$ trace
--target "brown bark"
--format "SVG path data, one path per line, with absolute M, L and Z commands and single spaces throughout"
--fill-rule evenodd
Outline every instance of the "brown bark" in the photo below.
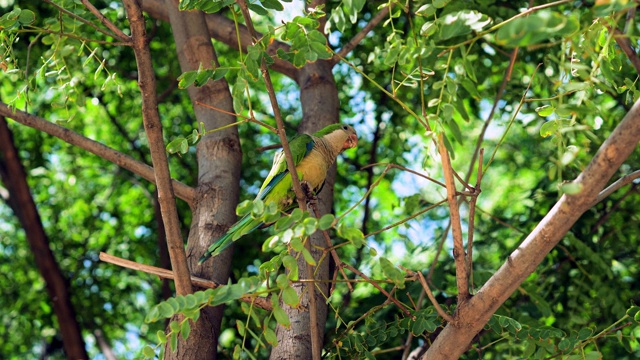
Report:
M 501 267 L 467 303 L 459 307 L 454 322 L 448 324 L 436 339 L 425 355 L 423 359 L 456 359 L 467 350 L 472 340 L 495 312 L 515 291 L 526 278 L 532 273 L 545 257 L 559 242 L 583 213 L 596 203 L 600 192 L 627 157 L 633 152 L 640 140 L 640 101 L 637 101 L 621 122 L 603 144 L 590 163 L 574 182 L 583 188 L 578 195 L 563 195 L 560 199 L 517 249 L 512 253 Z
M 142 110 L 144 127 L 148 139 L 151 156 L 155 171 L 155 177 L 158 195 L 158 201 L 160 205 L 172 267 L 174 274 L 176 291 L 178 295 L 186 295 L 193 292 L 191 283 L 189 270 L 187 265 L 184 244 L 181 234 L 174 194 L 165 149 L 160 118 L 158 108 L 156 90 L 156 81 L 147 40 L 144 18 L 136 0 L 125 0 L 124 5 L 129 20 L 131 31 L 131 43 L 135 54 L 138 71 L 138 82 L 142 97 Z
M 196 264 L 199 258 L 213 241 L 222 235 L 236 220 L 235 210 L 239 197 L 239 184 L 242 156 L 237 128 L 233 127 L 228 129 L 212 133 L 204 137 L 197 146 L 198 176 L 197 200 L 188 241 L 188 261 L 194 275 L 221 283 L 226 283 L 230 273 L 232 250 L 226 251 L 201 265 Z M 163 6 L 167 10 L 173 32 L 182 71 L 197 70 L 201 63 L 206 69 L 218 63 L 204 18 L 204 14 L 196 11 L 182 12 L 178 11 L 178 1 L 167 0 Z M 216 357 L 223 307 L 209 308 L 203 309 L 200 319 L 193 328 L 189 337 L 185 342 L 180 336 L 177 351 L 166 350 L 165 358 L 211 359 Z M 233 100 L 225 78 L 197 88 L 193 86 L 187 88 L 192 104 L 202 104 L 233 113 Z M 230 124 L 236 121 L 234 116 L 215 111 L 201 105 L 194 105 L 194 111 L 198 122 L 203 122 L 208 130 Z
M 52 303 L 58 322 L 65 352 L 69 359 L 88 359 L 80 326 L 77 321 L 74 308 L 71 302 L 67 280 L 64 276 L 50 248 L 49 243 L 27 183 L 26 174 L 19 159 L 10 130 L 4 118 L 0 118 L 0 175 L 5 186 L 9 192 L 9 204 L 21 223 L 26 233 L 26 237 L 35 259 L 35 264 L 45 281 L 47 291 Z

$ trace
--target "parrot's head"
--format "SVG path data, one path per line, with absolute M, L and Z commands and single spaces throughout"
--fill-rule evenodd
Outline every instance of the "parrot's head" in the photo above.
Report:
M 314 134 L 317 137 L 321 137 L 326 139 L 335 146 L 340 146 L 340 152 L 351 148 L 356 148 L 358 141 L 357 134 L 355 130 L 352 126 L 343 124 L 333 124 L 326 127 Z

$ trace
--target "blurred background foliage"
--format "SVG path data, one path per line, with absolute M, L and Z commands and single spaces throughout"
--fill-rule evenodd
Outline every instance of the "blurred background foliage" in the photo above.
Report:
M 480 288 L 561 196 L 561 183 L 577 176 L 638 97 L 638 73 L 614 39 L 612 28 L 619 29 L 637 47 L 639 27 L 633 7 L 621 1 L 597 10 L 590 2 L 566 1 L 532 13 L 531 19 L 491 28 L 529 8 L 528 1 L 435 1 L 397 3 L 384 25 L 377 26 L 345 59 L 333 68 L 341 102 L 342 121 L 357 127 L 360 139 L 358 148 L 339 157 L 334 210 L 339 216 L 361 198 L 390 162 L 441 180 L 440 162 L 431 136 L 407 109 L 430 116 L 430 126 L 446 131 L 455 171 L 475 185 L 477 164 L 471 162 L 478 138 L 483 137 L 485 172 L 476 211 L 473 255 L 475 288 Z M 142 322 L 149 308 L 163 299 L 158 279 L 98 261 L 100 251 L 142 263 L 158 264 L 157 224 L 153 207 L 154 186 L 106 161 L 42 133 L 9 121 L 36 203 L 57 261 L 69 280 L 72 299 L 92 358 L 102 358 L 93 333 L 101 330 L 121 358 L 138 358 L 144 345 L 157 342 L 153 335 L 163 324 Z M 510 331 L 508 321 L 496 320 L 481 333 L 468 357 L 494 359 L 565 356 L 598 351 L 604 358 L 629 359 L 639 356 L 637 324 L 616 323 L 630 306 L 640 302 L 638 187 L 633 182 L 590 209 L 497 314 L 521 323 L 527 331 L 554 329 L 547 335 Z M 2 28 L 3 72 L 0 99 L 150 164 L 142 122 L 134 56 L 130 48 L 83 40 L 112 41 L 45 2 L 18 3 L 6 0 L 0 2 L 3 14 L 19 7 L 37 15 L 30 25 Z M 443 187 L 395 167 L 387 171 L 367 199 L 343 220 L 369 234 L 366 248 L 340 247 L 340 258 L 377 280 L 385 278 L 378 259 L 381 255 L 398 265 L 428 274 L 439 302 L 454 307 L 456 292 L 447 206 L 441 206 L 383 232 L 379 230 L 411 216 L 446 197 Z M 9 207 L 0 202 L 0 274 L 2 321 L 0 328 L 1 358 L 62 358 L 56 320 L 21 227 Z M 344 326 L 387 299 L 369 284 L 359 283 L 351 294 L 344 283 L 338 283 L 331 299 L 325 349 L 348 358 L 370 353 L 381 359 L 398 359 L 400 351 L 388 351 L 406 343 L 408 332 L 400 332 L 397 309 L 390 304 L 355 324 L 351 335 L 344 336 Z M 188 95 L 176 85 L 180 74 L 169 24 L 149 18 L 148 23 L 166 141 L 189 134 L 196 125 Z M 260 149 L 278 142 L 277 136 L 252 123 L 239 126 L 243 155 L 241 200 L 253 198 L 269 169 L 274 151 Z M 338 50 L 379 11 L 382 1 L 327 1 L 331 47 Z M 260 252 L 269 230 L 254 232 L 241 240 L 242 251 L 236 251 L 232 281 L 254 274 L 269 255 Z M 293 80 L 274 72 L 276 90 L 291 136 L 300 121 L 299 90 Z M 246 318 L 239 302 L 226 306 L 220 350 L 228 354 L 243 339 L 236 333 L 236 319 Z M 195 148 L 186 154 L 169 158 L 173 177 L 196 186 Z M 93 4 L 122 29 L 127 28 L 121 3 L 96 0 Z M 269 121 L 270 108 L 263 88 L 256 84 L 248 99 L 261 120 Z M 240 61 L 237 51 L 213 41 L 222 65 L 233 66 Z M 396 294 L 406 304 L 419 301 L 422 287 L 415 281 Z M 64 0 L 55 3 L 81 17 L 96 22 L 78 1 Z M 255 17 L 261 30 L 291 19 L 281 14 Z M 615 176 L 622 176 L 640 168 L 637 150 Z M 190 207 L 178 200 L 185 239 L 190 225 Z M 367 351 L 335 347 L 333 341 L 366 343 Z M 431 340 L 438 330 L 415 334 L 413 346 Z M 468 204 L 462 203 L 463 229 L 468 229 Z M 299 14 L 305 6 L 294 1 L 286 10 Z M 562 340 L 581 339 L 574 353 Z M 495 103 L 496 109 L 484 134 L 483 129 Z M 515 46 L 520 46 L 512 65 L 509 61 Z M 616 330 L 594 339 L 603 329 Z M 233 71 L 226 78 L 234 85 Z

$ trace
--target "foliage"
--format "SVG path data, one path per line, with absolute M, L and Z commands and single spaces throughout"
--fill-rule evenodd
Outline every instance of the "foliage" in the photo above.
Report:
M 284 215 L 251 199 L 238 205 L 238 212 L 275 222 L 273 229 L 247 234 L 239 243 L 243 250 L 233 264 L 233 283 L 160 302 L 160 282 L 99 262 L 97 253 L 103 251 L 143 263 L 158 263 L 157 228 L 152 209 L 153 187 L 108 163 L 33 130 L 11 124 L 53 250 L 67 276 L 86 339 L 97 328 L 114 341 L 116 352 L 127 357 L 156 357 L 158 344 L 175 344 L 179 336 L 187 337 L 202 307 L 227 303 L 219 350 L 233 357 L 263 357 L 276 342 L 275 325 L 289 322 L 278 300 L 295 307 L 300 299 L 292 287 L 299 281 L 294 254 L 314 263 L 303 242 L 317 229 L 328 232 L 341 261 L 364 273 L 368 281 L 350 272 L 346 280 L 339 274 L 330 296 L 325 351 L 328 358 L 396 358 L 408 338 L 412 348 L 433 341 L 445 324 L 433 306 L 427 306 L 422 285 L 407 270 L 424 272 L 445 312 L 454 313 L 457 292 L 444 187 L 425 178 L 441 179 L 443 174 L 434 140 L 442 134 L 459 176 L 473 186 L 477 180 L 477 147 L 485 148 L 484 171 L 475 217 L 469 220 L 470 196 L 462 200 L 463 228 L 474 225 L 473 286 L 481 287 L 562 194 L 579 194 L 582 189 L 563 183 L 577 176 L 640 94 L 636 84 L 638 75 L 616 41 L 615 29 L 624 30 L 631 43 L 638 43 L 638 21 L 625 22 L 627 11 L 635 2 L 613 1 L 594 7 L 570 1 L 543 4 L 527 12 L 528 2 L 457 1 L 408 2 L 355 0 L 329 1 L 323 9 L 310 9 L 277 25 L 272 17 L 292 9 L 286 0 L 251 1 L 250 8 L 263 36 L 244 52 L 216 44 L 221 67 L 180 73 L 168 24 L 158 23 L 151 45 L 160 93 L 176 84 L 182 90 L 224 77 L 231 85 L 243 150 L 243 198 L 252 199 L 267 171 L 272 152 L 257 150 L 278 140 L 264 124 L 272 124 L 259 65 L 282 59 L 297 67 L 334 56 L 377 13 L 392 3 L 389 15 L 333 68 L 341 99 L 342 121 L 356 126 L 361 140 L 358 149 L 339 158 L 334 213 L 317 218 L 298 210 Z M 472 347 L 490 358 L 634 358 L 639 353 L 639 283 L 637 185 L 633 182 L 587 212 L 533 274 L 491 319 Z M 102 25 L 73 0 L 55 2 L 74 17 L 46 3 L 14 6 L 0 18 L 4 74 L 0 96 L 7 102 L 147 161 L 148 148 L 142 129 L 133 55 L 125 48 L 111 44 L 112 38 L 93 29 Z M 5 207 L 0 208 L 0 282 L 9 295 L 1 299 L 0 352 L 22 358 L 43 350 L 40 342 L 55 343 L 55 319 L 17 221 Z M 169 152 L 173 177 L 194 185 L 195 144 L 204 134 L 215 131 L 196 123 L 185 91 L 169 91 L 160 104 Z M 291 134 L 299 121 L 298 89 L 285 76 L 273 76 Z M 238 22 L 242 15 L 233 1 L 181 1 L 181 8 L 217 12 Z M 122 5 L 96 4 L 111 21 L 125 28 Z M 628 175 L 640 166 L 636 151 L 616 176 Z M 248 297 L 269 299 L 270 311 L 239 300 Z M 184 234 L 189 230 L 190 210 L 179 202 Z M 273 40 L 289 43 L 290 51 L 266 52 Z M 179 313 L 185 316 L 163 332 L 161 321 Z M 328 42 L 319 25 L 327 19 Z

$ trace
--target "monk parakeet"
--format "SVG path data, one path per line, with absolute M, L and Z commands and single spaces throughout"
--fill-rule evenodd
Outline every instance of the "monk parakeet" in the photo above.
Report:
M 333 164 L 340 153 L 347 149 L 356 147 L 358 141 L 355 129 L 348 125 L 334 124 L 326 127 L 312 135 L 304 134 L 299 135 L 292 139 L 289 144 L 298 175 L 304 189 L 313 194 L 317 194 L 323 186 L 329 167 Z M 272 168 L 263 183 L 256 197 L 264 202 L 265 206 L 275 201 L 278 211 L 287 212 L 298 206 L 292 184 L 292 179 L 287 168 L 284 152 L 281 150 L 274 156 Z M 207 251 L 199 260 L 200 264 L 223 251 L 235 241 L 234 234 L 241 232 L 246 234 L 265 224 L 259 219 L 255 219 L 248 213 L 237 222 L 221 237 L 209 247 Z

